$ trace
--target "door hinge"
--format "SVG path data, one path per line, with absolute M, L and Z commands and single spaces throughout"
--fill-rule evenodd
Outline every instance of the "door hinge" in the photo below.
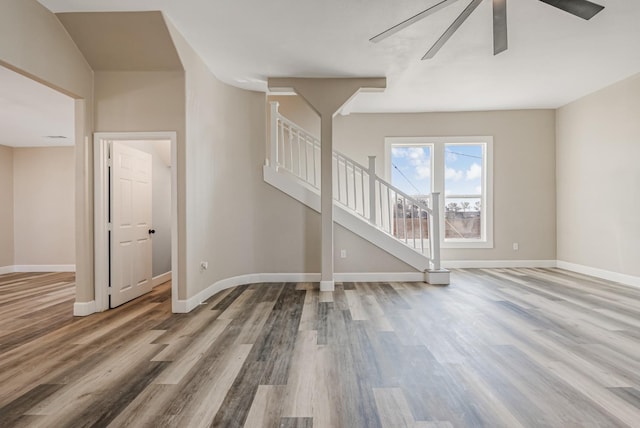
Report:
M 112 223 L 107 223 L 107 229 L 108 231 L 112 231 Z
M 112 167 L 112 160 L 113 159 L 109 158 L 107 160 L 107 165 L 108 167 Z

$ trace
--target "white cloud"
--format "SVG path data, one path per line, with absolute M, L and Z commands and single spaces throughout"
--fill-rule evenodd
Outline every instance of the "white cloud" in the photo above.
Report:
M 418 179 L 425 179 L 430 177 L 430 167 L 428 166 L 417 166 L 416 169 L 416 175 Z
M 475 189 L 476 194 L 482 194 L 482 188 L 481 186 L 477 186 Z
M 466 172 L 466 180 L 470 180 L 468 181 L 474 180 L 480 178 L 482 173 L 482 169 L 480 165 L 476 163 L 473 163 Z
M 410 159 L 415 160 L 421 160 L 425 159 L 425 152 L 423 148 L 419 147 L 412 147 L 408 149 L 408 153 L 407 154 Z
M 460 181 L 464 175 L 462 171 L 457 170 L 453 168 L 445 168 L 445 180 L 458 181 Z
M 430 152 L 422 147 L 392 147 L 392 156 L 398 158 L 406 158 L 414 174 L 414 178 L 422 180 L 430 177 L 431 173 L 431 162 L 428 155 Z M 404 167 L 403 170 L 407 170 Z
M 458 158 L 458 156 L 454 153 L 447 150 L 446 151 L 446 160 L 451 162 L 455 162 Z
M 405 149 L 403 148 L 392 147 L 392 156 L 395 157 L 406 157 L 407 153 Z

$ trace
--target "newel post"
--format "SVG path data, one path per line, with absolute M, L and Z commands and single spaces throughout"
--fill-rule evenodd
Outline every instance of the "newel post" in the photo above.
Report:
M 431 221 L 429 235 L 431 239 L 431 256 L 434 270 L 438 272 L 441 268 L 440 247 L 440 218 L 440 211 L 439 206 L 440 202 L 439 198 L 440 192 L 434 192 L 431 194 L 432 210 Z
M 279 102 L 273 100 L 270 104 L 270 153 L 269 164 L 272 168 L 277 169 L 278 165 L 278 132 Z
M 375 192 L 376 170 L 376 156 L 368 156 L 369 162 L 369 167 L 368 171 L 369 179 L 369 219 L 370 223 L 375 224 L 376 220 L 376 215 Z

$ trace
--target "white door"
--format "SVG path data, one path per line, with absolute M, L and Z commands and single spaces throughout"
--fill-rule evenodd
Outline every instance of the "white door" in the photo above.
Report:
M 112 141 L 111 152 L 111 229 L 110 286 L 110 308 L 116 307 L 150 291 L 152 287 L 152 248 L 151 237 L 154 232 L 152 228 L 152 155 L 129 147 L 121 143 Z

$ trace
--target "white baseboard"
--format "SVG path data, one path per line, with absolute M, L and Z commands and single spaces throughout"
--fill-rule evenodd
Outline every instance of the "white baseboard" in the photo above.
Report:
M 320 291 L 327 292 L 335 291 L 335 281 L 333 280 L 321 280 L 319 284 L 319 287 Z
M 95 300 L 88 302 L 74 302 L 73 312 L 74 316 L 87 316 L 92 314 L 96 312 L 96 304 Z
M 558 260 L 557 263 L 557 267 L 563 269 L 591 276 L 602 279 L 640 288 L 640 277 L 620 273 L 597 268 L 567 262 Z
M 335 273 L 334 278 L 336 282 L 422 282 L 425 280 L 425 276 L 423 272 L 392 272 L 388 273 Z
M 425 278 L 427 283 L 434 285 L 446 285 L 450 284 L 450 271 L 446 269 L 442 269 L 438 270 L 427 270 L 425 273 Z
M 215 294 L 228 288 L 247 284 L 260 283 L 283 282 L 318 282 L 320 279 L 320 274 L 298 274 L 294 273 L 290 274 L 270 273 L 264 273 L 262 274 L 251 274 L 238 276 L 225 279 L 218 281 L 187 300 L 175 300 L 172 309 L 173 313 L 187 313 L 194 309 Z
M 166 282 L 171 280 L 172 276 L 171 277 L 172 273 L 173 272 L 169 271 L 167 272 L 159 275 L 152 278 L 152 287 L 155 287 Z
M 451 260 L 445 261 L 444 259 L 441 263 L 444 268 L 452 269 L 453 268 L 552 268 L 557 267 L 557 260 L 458 260 L 460 261 Z
M 5 274 L 13 273 L 15 272 L 14 267 L 15 266 L 3 266 L 5 267 L 0 267 L 0 275 Z
M 320 282 L 322 276 L 318 273 L 261 273 L 237 276 L 221 280 L 213 284 L 187 300 L 174 300 L 172 310 L 175 313 L 187 313 L 194 309 L 215 294 L 228 288 L 248 284 L 263 283 L 286 282 Z M 340 282 L 424 282 L 424 273 L 420 272 L 399 272 L 397 273 L 338 273 L 334 274 L 335 281 Z
M 71 265 L 17 265 L 13 266 L 13 272 L 27 273 L 28 272 L 75 272 L 76 268 L 75 263 Z

